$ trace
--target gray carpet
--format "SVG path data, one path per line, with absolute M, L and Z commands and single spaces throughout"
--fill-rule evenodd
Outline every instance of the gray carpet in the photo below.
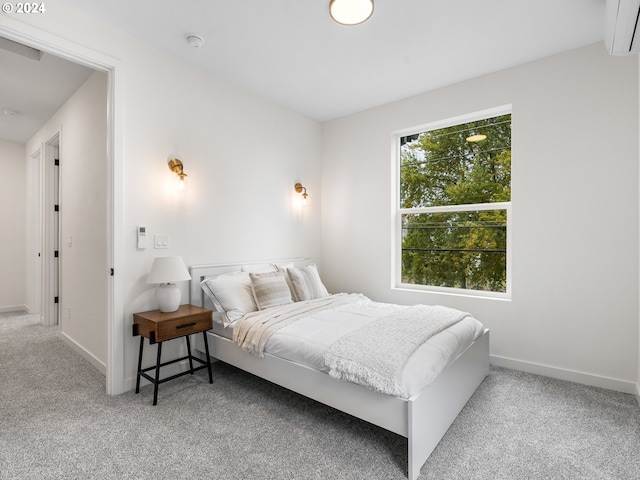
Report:
M 152 407 L 152 387 L 144 387 L 139 395 L 132 393 L 111 397 L 104 395 L 104 377 L 59 339 L 54 328 L 40 326 L 33 316 L 0 314 L 0 479 L 405 479 L 407 440 L 218 362 L 214 368 L 214 385 L 209 385 L 204 371 L 161 385 L 158 406 Z M 422 469 L 420 479 L 640 479 L 640 409 L 632 396 L 503 369 L 493 369 Z

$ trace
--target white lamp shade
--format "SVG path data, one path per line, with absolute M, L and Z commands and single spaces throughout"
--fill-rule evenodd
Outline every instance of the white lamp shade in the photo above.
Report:
M 164 283 L 171 283 L 181 281 L 186 281 L 191 279 L 190 275 L 181 257 L 163 257 L 154 259 L 152 266 L 147 278 L 147 283 L 161 284 Z

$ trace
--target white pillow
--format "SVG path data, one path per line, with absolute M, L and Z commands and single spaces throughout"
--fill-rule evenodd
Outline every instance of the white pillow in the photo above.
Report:
M 249 273 L 254 297 L 256 304 L 259 310 L 263 310 L 270 307 L 293 303 L 290 289 L 286 279 L 286 274 L 282 271 L 262 273 Z
M 253 295 L 249 273 L 243 272 L 232 272 L 203 280 L 201 283 L 203 290 L 212 300 L 216 311 L 220 309 L 225 312 L 228 321 L 224 322 L 225 326 L 241 318 L 247 313 L 258 310 Z
M 321 280 L 315 263 L 305 267 L 297 268 L 288 268 L 286 270 L 290 285 L 296 301 L 302 301 L 325 297 L 329 295 L 327 290 Z

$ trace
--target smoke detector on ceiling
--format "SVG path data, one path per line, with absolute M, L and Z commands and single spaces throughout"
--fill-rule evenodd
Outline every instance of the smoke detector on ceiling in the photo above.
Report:
M 197 35 L 193 34 L 188 34 L 187 36 L 186 34 L 186 39 L 189 46 L 193 48 L 198 48 L 202 46 L 204 42 L 203 38 Z

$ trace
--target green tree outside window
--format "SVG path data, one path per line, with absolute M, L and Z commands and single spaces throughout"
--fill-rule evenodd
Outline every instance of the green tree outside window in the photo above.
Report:
M 511 115 L 509 114 L 402 137 L 400 141 L 400 196 L 402 253 L 401 257 L 402 283 L 502 292 L 506 292 L 507 252 L 507 210 L 504 206 L 511 202 Z

